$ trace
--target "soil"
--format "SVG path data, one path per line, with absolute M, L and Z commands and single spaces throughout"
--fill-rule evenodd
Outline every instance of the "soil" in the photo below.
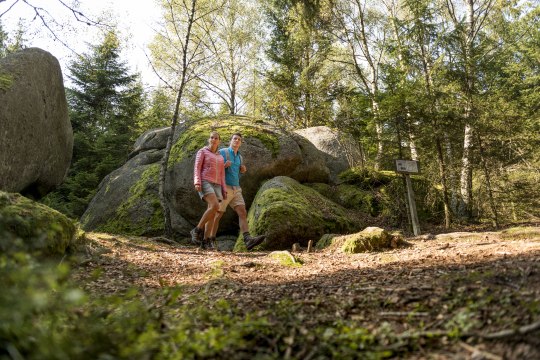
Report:
M 233 253 L 199 249 L 167 242 L 164 238 L 125 237 L 100 233 L 88 233 L 87 256 L 75 275 L 90 293 L 109 294 L 121 293 L 134 286 L 149 293 L 163 286 L 180 286 L 184 289 L 179 302 L 188 302 L 193 294 L 203 293 L 212 301 L 219 298 L 227 299 L 248 311 L 256 312 L 268 308 L 285 299 L 290 301 L 306 329 L 337 319 L 351 320 L 359 326 L 376 331 L 383 326 L 390 326 L 394 333 L 401 334 L 408 348 L 399 352 L 403 357 L 421 359 L 540 359 L 540 227 L 530 226 L 499 231 L 457 232 L 408 238 L 406 246 L 385 251 L 348 255 L 336 250 L 320 250 L 308 252 L 304 248 L 292 253 L 302 264 L 285 265 L 266 252 Z M 447 336 L 454 328 L 459 328 L 458 341 Z M 422 335 L 428 333 L 438 335 L 435 344 Z M 102 277 L 94 278 L 92 269 L 102 269 Z M 408 339 L 416 339 L 413 347 Z

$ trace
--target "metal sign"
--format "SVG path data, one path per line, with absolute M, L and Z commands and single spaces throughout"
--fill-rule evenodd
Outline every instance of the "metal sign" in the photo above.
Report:
M 395 160 L 396 170 L 396 172 L 400 173 L 409 174 L 420 174 L 419 163 L 418 161 L 410 160 Z

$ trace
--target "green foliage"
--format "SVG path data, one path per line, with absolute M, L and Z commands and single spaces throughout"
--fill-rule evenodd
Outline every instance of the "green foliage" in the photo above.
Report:
M 376 171 L 372 169 L 366 168 L 357 168 L 359 167 L 347 170 L 339 175 L 339 179 L 343 182 L 348 184 L 355 185 L 364 190 L 371 190 L 374 188 L 389 184 L 392 180 L 398 176 L 395 173 L 386 171 Z
M 264 107 L 269 120 L 281 126 L 294 129 L 326 124 L 332 118 L 332 87 L 337 84 L 339 76 L 329 65 L 328 59 L 331 51 L 330 33 L 325 30 L 327 20 L 322 15 L 327 14 L 329 4 L 325 2 L 303 2 L 284 0 L 267 1 L 266 12 L 267 20 L 270 25 L 270 41 L 267 51 L 267 56 L 274 65 L 266 74 L 267 85 L 265 87 L 267 93 Z
M 148 130 L 166 126 L 170 126 L 172 120 L 174 99 L 172 95 L 165 89 L 160 87 L 151 92 L 149 101 L 144 112 L 140 118 L 137 125 L 137 132 L 141 134 Z
M 27 41 L 25 37 L 26 35 L 26 31 L 22 20 L 19 20 L 15 34 L 11 36 L 4 30 L 0 18 L 0 59 L 10 54 L 23 49 L 26 48 Z M 1 88 L 1 82 L 0 84 L 0 90 Z
M 137 119 L 143 108 L 142 86 L 138 81 L 137 75 L 129 74 L 127 64 L 120 59 L 120 43 L 114 30 L 105 33 L 100 44 L 90 46 L 90 52 L 82 55 L 70 64 L 69 68 L 71 73 L 70 78 L 74 87 L 67 91 L 70 116 L 74 133 L 74 146 L 72 164 L 66 180 L 60 187 L 43 199 L 43 202 L 74 218 L 80 217 L 95 193 L 100 182 L 104 177 L 124 163 L 137 134 Z
M 337 190 L 330 192 L 330 197 L 343 206 L 347 208 L 357 209 L 368 214 L 385 218 L 393 226 L 404 227 L 407 221 L 406 192 L 402 175 L 389 171 L 377 171 L 367 168 L 360 168 L 356 167 L 345 171 L 338 176 L 343 184 L 337 186 Z M 419 220 L 437 224 L 443 219 L 442 209 L 442 195 L 439 189 L 435 187 L 423 176 L 411 176 Z
M 156 359 L 229 358 L 245 359 L 252 358 L 279 359 L 291 348 L 297 353 L 300 346 L 312 349 L 315 355 L 324 357 L 357 358 L 359 350 L 367 358 L 379 359 L 392 354 L 378 345 L 378 339 L 366 329 L 359 327 L 353 323 L 343 322 L 330 323 L 305 331 L 302 324 L 294 315 L 299 310 L 286 301 L 256 315 L 250 315 L 226 300 L 210 302 L 201 294 L 197 295 L 186 304 L 181 305 L 178 300 L 181 290 L 174 288 L 166 288 L 152 295 L 144 296 L 134 289 L 117 296 L 88 296 L 69 279 L 69 271 L 66 265 L 56 267 L 49 264 L 38 263 L 28 255 L 20 254 L 14 257 L 0 256 L 0 285 L 4 292 L 0 300 L 0 351 L 14 357 L 33 359 L 49 359 L 102 358 L 133 359 L 152 358 Z M 293 345 L 288 338 L 292 328 L 298 336 Z

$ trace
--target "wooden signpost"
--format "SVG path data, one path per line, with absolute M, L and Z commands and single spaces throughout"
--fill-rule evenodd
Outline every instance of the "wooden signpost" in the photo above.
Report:
M 414 235 L 416 236 L 420 235 L 420 228 L 417 213 L 416 205 L 411 181 L 410 174 L 420 174 L 419 161 L 407 160 L 395 160 L 396 172 L 404 175 L 406 182 L 408 201 Z

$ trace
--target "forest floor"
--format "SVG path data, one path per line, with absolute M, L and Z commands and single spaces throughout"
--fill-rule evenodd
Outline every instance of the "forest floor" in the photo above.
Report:
M 90 294 L 120 294 L 135 286 L 146 295 L 166 286 L 178 286 L 183 290 L 176 301 L 188 305 L 198 294 L 211 306 L 218 299 L 226 299 L 246 313 L 269 315 L 278 304 L 285 305 L 290 311 L 286 327 L 290 333 L 282 339 L 287 348 L 282 354 L 283 358 L 317 358 L 309 346 L 301 343 L 314 328 L 342 322 L 365 329 L 377 337 L 379 346 L 389 350 L 392 358 L 437 359 L 540 359 L 540 227 L 528 226 L 496 231 L 447 233 L 406 239 L 408 246 L 386 251 L 349 255 L 333 250 L 300 251 L 293 253 L 303 264 L 285 265 L 265 252 L 234 253 L 202 250 L 193 247 L 165 243 L 148 238 L 116 236 L 100 233 L 88 233 L 88 257 L 75 271 L 76 278 Z M 95 276 L 97 268 L 101 276 Z

